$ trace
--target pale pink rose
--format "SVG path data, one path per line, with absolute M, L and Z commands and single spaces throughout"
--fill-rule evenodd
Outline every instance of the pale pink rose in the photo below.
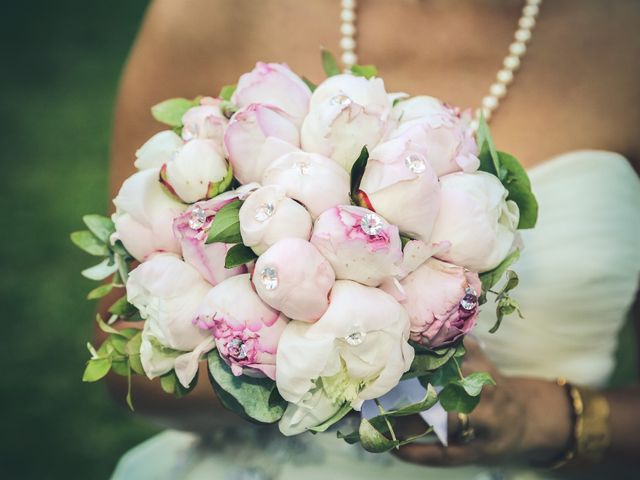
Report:
M 153 168 L 159 168 L 164 164 L 170 161 L 175 153 L 184 143 L 180 137 L 176 133 L 171 130 L 165 130 L 154 135 L 136 151 L 136 159 L 133 165 L 139 170 L 143 170 Z
M 295 151 L 287 154 L 274 161 L 265 171 L 262 182 L 265 185 L 277 184 L 284 187 L 287 195 L 305 206 L 313 218 L 317 218 L 324 211 L 332 207 L 343 204 L 349 204 L 350 177 L 348 173 L 334 161 L 321 155 L 299 151 Z
M 315 223 L 311 241 L 332 265 L 338 279 L 354 280 L 368 286 L 378 286 L 387 278 L 399 275 L 402 258 L 402 247 L 397 226 L 388 223 L 384 218 L 362 207 L 344 205 L 329 209 L 319 216 Z
M 382 80 L 378 78 L 368 79 L 351 75 L 337 75 L 329 78 L 319 85 L 312 95 L 310 111 L 302 126 L 301 137 L 303 150 L 321 154 L 338 162 L 346 171 L 350 170 L 364 145 L 371 149 L 377 145 L 390 127 L 391 102 L 388 97 Z
M 434 119 L 441 118 L 440 123 L 446 122 L 452 113 L 451 109 L 446 107 L 442 101 L 434 97 L 426 96 L 413 96 L 415 97 L 400 98 L 393 108 L 393 116 L 402 124 L 425 117 Z
M 116 211 L 112 217 L 115 224 L 116 232 L 115 238 L 120 239 L 128 252 L 139 261 L 144 261 L 146 257 L 155 252 L 168 252 L 181 253 L 180 245 L 173 233 L 173 220 L 187 207 L 170 197 L 163 189 L 159 181 L 159 170 L 155 168 L 143 170 L 134 174 L 125 181 L 113 202 L 116 207 Z
M 292 118 L 295 124 L 299 126 L 308 111 L 311 92 L 308 86 L 285 64 L 258 62 L 251 72 L 243 74 L 239 80 L 235 91 L 230 101 L 239 107 L 244 107 L 253 103 L 269 104 L 277 107 L 288 113 Z
M 479 273 L 493 269 L 507 256 L 512 249 L 519 220 L 519 208 L 512 200 L 506 200 L 508 193 L 496 176 L 480 171 L 470 174 L 459 172 L 440 177 L 442 200 L 441 208 L 433 230 L 431 241 L 435 243 L 443 241 L 452 244 L 448 252 L 437 255 L 439 259 L 462 266 Z
M 291 319 L 310 322 L 316 321 L 326 310 L 328 306 L 328 295 L 335 282 L 335 274 L 330 264 L 310 242 L 297 238 L 286 238 L 276 243 L 260 256 L 256 263 L 253 278 L 253 282 L 257 292 L 263 301 L 273 308 L 282 312 Z
M 332 289 L 329 307 L 323 316 L 313 324 L 291 321 L 282 335 L 278 349 L 276 382 L 278 390 L 285 399 L 302 411 L 300 415 L 288 415 L 285 421 L 305 424 L 306 428 L 311 427 L 303 419 L 304 410 L 309 408 L 308 401 L 319 392 L 331 401 L 336 409 L 346 402 L 358 411 L 366 400 L 380 397 L 396 386 L 404 372 L 408 370 L 414 357 L 414 350 L 409 344 L 409 321 L 407 313 L 397 301 L 380 289 L 369 287 L 351 281 L 339 280 Z M 295 424 L 280 424 L 282 432 L 292 432 L 297 429 Z
M 428 347 L 435 348 L 451 343 L 467 333 L 475 326 L 478 313 L 478 296 L 481 292 L 481 285 L 478 275 L 463 268 L 436 260 L 430 259 L 401 282 L 407 299 L 402 304 L 408 312 L 411 324 L 411 339 Z
M 186 141 L 197 139 L 207 139 L 215 141 L 217 145 L 222 146 L 224 131 L 228 123 L 227 119 L 222 112 L 219 106 L 221 100 L 209 98 L 203 100 L 201 105 L 191 108 L 183 115 L 182 120 L 183 125 L 182 132 L 182 138 Z
M 175 195 L 186 203 L 193 203 L 200 200 L 213 197 L 219 193 L 219 188 L 228 171 L 228 165 L 220 148 L 213 140 L 203 139 L 195 139 L 186 143 L 174 153 L 172 160 L 164 164 L 160 172 L 161 181 L 170 193 Z
M 426 158 L 418 149 L 414 149 L 411 140 L 398 138 L 380 144 L 371 152 L 360 188 L 367 196 L 374 210 L 399 228 L 401 232 L 413 238 L 428 241 L 440 207 L 440 188 L 438 179 Z
M 276 107 L 260 104 L 250 104 L 234 114 L 229 123 L 224 136 L 224 144 L 236 178 L 242 183 L 260 182 L 264 171 L 272 161 L 288 151 L 298 148 L 300 144 L 298 129 L 288 114 Z M 267 142 L 271 137 L 282 141 L 276 143 L 276 148 Z M 286 144 L 290 144 L 290 148 L 286 149 Z
M 266 305 L 254 291 L 249 274 L 244 274 L 229 278 L 210 290 L 199 309 L 196 324 L 201 328 L 209 331 L 213 336 L 218 351 L 223 359 L 231 368 L 234 375 L 265 376 L 275 380 L 276 356 L 279 339 L 288 321 L 284 315 Z
M 428 108 L 422 108 L 426 116 L 419 116 L 413 120 L 402 122 L 399 127 L 390 133 L 389 139 L 401 138 L 410 141 L 415 151 L 424 155 L 438 176 L 458 171 L 473 172 L 479 168 L 478 150 L 471 124 L 471 114 L 467 111 L 463 112 L 443 104 L 438 110 L 430 100 Z M 414 113 L 411 108 L 407 110 L 410 114 Z M 395 107 L 400 108 L 404 101 Z
M 243 204 L 239 211 L 240 230 L 244 245 L 251 247 L 256 254 L 261 255 L 271 246 L 281 239 L 292 237 L 308 240 L 311 233 L 312 221 L 309 212 L 297 202 L 286 196 L 284 188 L 278 185 L 270 185 L 261 188 L 250 194 Z
M 224 267 L 227 252 L 233 245 L 222 243 L 206 243 L 210 228 L 215 216 L 223 206 L 237 199 L 238 195 L 236 192 L 228 192 L 209 200 L 196 203 L 174 220 L 174 232 L 181 244 L 183 256 L 186 262 L 190 264 L 211 284 L 215 285 L 232 276 L 248 272 L 244 265 L 229 269 Z
M 215 346 L 207 334 L 193 324 L 198 308 L 211 287 L 198 273 L 195 269 L 173 254 L 157 253 L 130 272 L 126 287 L 128 301 L 137 308 L 145 322 L 142 335 L 141 360 L 145 372 L 149 378 L 160 376 L 174 369 L 183 386 L 188 386 L 195 375 L 200 356 Z

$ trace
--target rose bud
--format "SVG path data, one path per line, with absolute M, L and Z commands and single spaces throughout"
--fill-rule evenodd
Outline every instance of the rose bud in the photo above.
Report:
M 332 412 L 326 412 L 326 403 L 317 398 L 318 394 L 328 398 L 334 406 L 334 413 L 346 403 L 358 411 L 366 400 L 380 397 L 396 386 L 403 374 L 409 369 L 414 357 L 414 349 L 408 344 L 409 334 L 409 320 L 406 312 L 398 302 L 380 289 L 367 287 L 352 281 L 337 281 L 332 289 L 329 307 L 323 316 L 313 324 L 291 321 L 282 335 L 278 349 L 276 368 L 276 381 L 278 390 L 285 400 L 291 402 L 280 426 L 281 431 L 287 435 L 295 434 L 315 425 L 309 425 L 308 417 L 315 405 L 324 404 L 321 410 L 328 419 Z
M 308 111 L 311 92 L 308 86 L 285 64 L 258 62 L 252 71 L 241 76 L 238 82 L 237 87 L 231 98 L 231 102 L 241 108 L 254 103 L 268 104 L 279 108 L 290 115 L 295 125 L 300 126 Z
M 276 353 L 280 337 L 288 321 L 284 315 L 265 304 L 253 289 L 249 274 L 244 274 L 229 278 L 211 289 L 200 306 L 196 322 L 199 327 L 208 331 L 212 334 L 221 357 L 231 368 L 234 375 L 265 376 L 275 380 Z
M 411 324 L 411 339 L 428 347 L 435 348 L 451 343 L 467 333 L 474 327 L 479 312 L 478 305 L 478 296 L 481 292 L 481 285 L 478 275 L 461 267 L 430 259 L 401 282 L 406 298 L 402 304 L 408 312 Z
M 506 200 L 508 193 L 496 176 L 480 171 L 471 174 L 458 172 L 440 178 L 442 199 L 441 208 L 432 233 L 431 241 L 435 243 L 443 241 L 450 242 L 451 246 L 447 252 L 437 255 L 439 259 L 462 266 L 479 273 L 491 270 L 501 263 L 512 249 L 519 220 L 519 208 L 512 200 Z
M 274 106 L 258 104 L 251 104 L 236 112 L 231 119 L 224 136 L 224 144 L 235 176 L 241 183 L 260 182 L 265 169 L 274 160 L 283 154 L 298 148 L 300 144 L 298 129 L 288 114 Z M 282 142 L 267 142 L 271 137 Z
M 155 252 L 168 252 L 181 253 L 180 245 L 173 233 L 173 220 L 185 209 L 185 205 L 176 201 L 164 192 L 159 180 L 159 169 L 147 169 L 136 173 L 125 180 L 118 194 L 113 201 L 117 211 L 112 216 L 115 226 L 117 239 L 121 240 L 124 246 L 131 255 L 139 261 L 144 261 L 146 257 Z
M 388 128 L 391 109 L 391 103 L 384 88 L 383 80 L 377 78 L 371 79 L 349 75 L 337 75 L 329 78 L 319 85 L 312 95 L 310 112 L 303 122 L 301 133 L 302 146 L 304 150 L 321 154 L 337 161 L 348 173 L 359 154 L 364 145 L 371 149 L 377 145 Z
M 354 280 L 368 286 L 378 286 L 386 279 L 400 273 L 399 265 L 402 260 L 402 246 L 397 226 L 389 223 L 379 215 L 364 208 L 355 206 L 338 206 L 325 211 L 315 222 L 311 241 L 332 265 L 338 279 Z
M 159 168 L 164 164 L 168 162 L 172 159 L 173 155 L 184 143 L 180 137 L 176 133 L 171 130 L 165 130 L 154 135 L 136 151 L 136 159 L 133 165 L 139 170 L 143 170 L 153 168 Z
M 434 125 L 441 124 L 448 119 L 452 112 L 444 105 L 442 101 L 434 97 L 426 96 L 415 96 L 404 99 L 400 99 L 393 108 L 392 113 L 393 117 L 397 119 L 400 124 L 423 118 L 433 119 Z M 439 123 L 436 119 L 440 118 Z
M 277 184 L 284 187 L 287 195 L 301 203 L 306 207 L 313 218 L 317 218 L 321 213 L 334 206 L 350 203 L 349 191 L 350 187 L 350 178 L 348 173 L 333 160 L 318 154 L 296 151 L 287 154 L 274 161 L 266 170 L 262 181 L 263 185 Z
M 222 146 L 224 131 L 228 123 L 227 119 L 219 108 L 220 100 L 217 99 L 207 98 L 205 103 L 198 106 L 190 108 L 182 117 L 183 128 L 182 129 L 182 140 L 189 141 L 195 139 L 207 139 L 215 141 L 216 145 Z
M 414 149 L 424 155 L 438 176 L 458 171 L 473 172 L 479 168 L 478 150 L 471 124 L 472 117 L 468 111 L 462 113 L 442 104 L 439 111 L 433 112 L 425 107 L 425 116 L 401 123 L 399 127 L 389 135 L 389 139 L 402 138 L 409 141 Z
M 130 272 L 126 287 L 128 301 L 139 310 L 141 317 L 145 320 L 140 351 L 141 360 L 144 371 L 150 379 L 160 376 L 174 369 L 181 383 L 187 388 L 195 375 L 200 357 L 214 346 L 209 336 L 193 323 L 198 308 L 211 287 L 198 273 L 195 269 L 175 255 L 167 253 L 161 253 L 155 255 Z
M 335 281 L 335 275 L 331 266 L 328 262 L 312 244 L 305 240 L 298 238 L 286 238 L 277 242 L 257 259 L 253 276 L 253 282 L 260 298 L 271 307 L 282 312 L 288 317 L 292 319 L 310 322 L 316 321 L 326 310 L 328 306 L 328 295 Z
M 225 193 L 206 201 L 196 203 L 174 220 L 174 232 L 182 247 L 182 253 L 185 261 L 190 264 L 211 284 L 215 285 L 232 276 L 247 272 L 246 266 L 240 266 L 229 269 L 225 268 L 225 260 L 227 252 L 233 245 L 222 243 L 216 243 L 206 244 L 208 233 L 215 216 L 223 206 L 237 199 L 237 192 L 225 192 Z
M 413 150 L 411 140 L 400 138 L 379 144 L 371 153 L 360 187 L 366 194 L 376 212 L 395 225 L 404 233 L 413 238 L 428 241 L 440 207 L 440 188 L 438 179 L 426 158 L 419 150 Z
M 195 139 L 188 142 L 176 152 L 172 161 L 164 164 L 160 172 L 161 181 L 170 193 L 175 195 L 186 203 L 191 203 L 217 195 L 229 185 L 230 181 L 227 163 L 220 149 L 213 140 Z
M 311 233 L 312 221 L 308 211 L 300 204 L 286 196 L 284 188 L 277 185 L 269 185 L 261 188 L 250 194 L 241 207 L 239 212 L 240 228 L 243 244 L 251 248 L 257 255 L 261 255 L 271 246 L 281 239 L 292 237 L 308 240 Z

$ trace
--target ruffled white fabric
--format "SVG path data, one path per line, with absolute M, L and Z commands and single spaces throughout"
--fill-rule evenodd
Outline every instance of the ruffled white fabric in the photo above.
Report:
M 525 250 L 516 268 L 522 282 L 513 295 L 519 300 L 526 318 L 508 317 L 497 334 L 487 333 L 496 319 L 491 304 L 485 305 L 475 332 L 489 356 L 505 374 L 553 379 L 561 375 L 576 383 L 592 386 L 603 386 L 613 368 L 617 336 L 637 289 L 640 270 L 640 180 L 624 157 L 611 152 L 589 150 L 572 152 L 554 158 L 530 171 L 533 188 L 541 205 L 537 229 L 523 232 Z M 350 446 L 330 434 L 282 438 L 275 429 L 251 429 L 242 423 L 232 432 L 224 433 L 214 445 L 204 443 L 194 435 L 172 431 L 164 432 L 130 451 L 121 460 L 114 474 L 113 479 L 264 480 L 372 480 L 394 478 L 436 478 L 441 480 L 542 479 L 546 474 L 528 471 L 502 471 L 473 467 L 445 469 L 421 467 L 402 462 L 389 455 L 371 455 L 356 446 Z

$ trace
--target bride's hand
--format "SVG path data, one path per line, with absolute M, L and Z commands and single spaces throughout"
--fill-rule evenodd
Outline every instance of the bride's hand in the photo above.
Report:
M 461 370 L 466 374 L 475 371 L 485 371 L 490 373 L 496 382 L 496 386 L 483 389 L 480 403 L 468 418 L 476 437 L 465 442 L 460 439 L 461 424 L 457 414 L 449 414 L 449 447 L 438 444 L 425 444 L 415 443 L 403 446 L 395 454 L 407 461 L 427 465 L 460 465 L 476 463 L 486 464 L 519 461 L 525 462 L 550 460 L 559 454 L 567 446 L 571 428 L 569 405 L 564 390 L 553 382 L 543 380 L 505 377 L 498 372 L 476 343 L 466 340 L 467 354 Z M 425 428 L 420 417 L 408 417 L 398 426 L 401 436 L 408 436 L 419 432 Z

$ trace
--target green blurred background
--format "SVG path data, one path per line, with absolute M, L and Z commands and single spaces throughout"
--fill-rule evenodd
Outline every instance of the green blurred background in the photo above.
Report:
M 90 212 L 106 212 L 108 199 L 107 174 L 112 111 L 119 75 L 147 3 L 143 0 L 112 0 L 103 2 L 26 0 L 3 3 L 0 12 L 0 105 L 1 185 L 2 224 L 0 294 L 3 318 L 0 345 L 2 419 L 0 439 L 0 479 L 107 479 L 121 453 L 156 432 L 153 428 L 111 403 L 103 384 L 82 384 L 81 377 L 87 354 L 86 341 L 91 338 L 95 304 L 82 299 L 93 284 L 79 275 L 80 270 L 90 265 L 92 259 L 71 245 L 68 232 L 82 228 L 81 215 Z
M 110 402 L 103 384 L 84 384 L 80 381 L 87 354 L 85 343 L 91 336 L 95 304 L 82 300 L 92 284 L 80 276 L 80 270 L 90 265 L 92 259 L 73 247 L 67 237 L 71 231 L 83 228 L 80 219 L 84 213 L 106 211 L 108 199 L 107 186 L 108 149 L 113 104 L 120 72 L 147 2 L 143 0 L 78 1 L 48 2 L 43 0 L 4 3 L 0 17 L 0 49 L 2 56 L 0 83 L 1 206 L 2 218 L 0 294 L 3 318 L 0 342 L 2 429 L 0 436 L 0 479 L 107 479 L 121 453 L 157 431 Z M 634 374 L 632 335 L 626 333 L 621 363 L 614 383 L 620 383 Z

